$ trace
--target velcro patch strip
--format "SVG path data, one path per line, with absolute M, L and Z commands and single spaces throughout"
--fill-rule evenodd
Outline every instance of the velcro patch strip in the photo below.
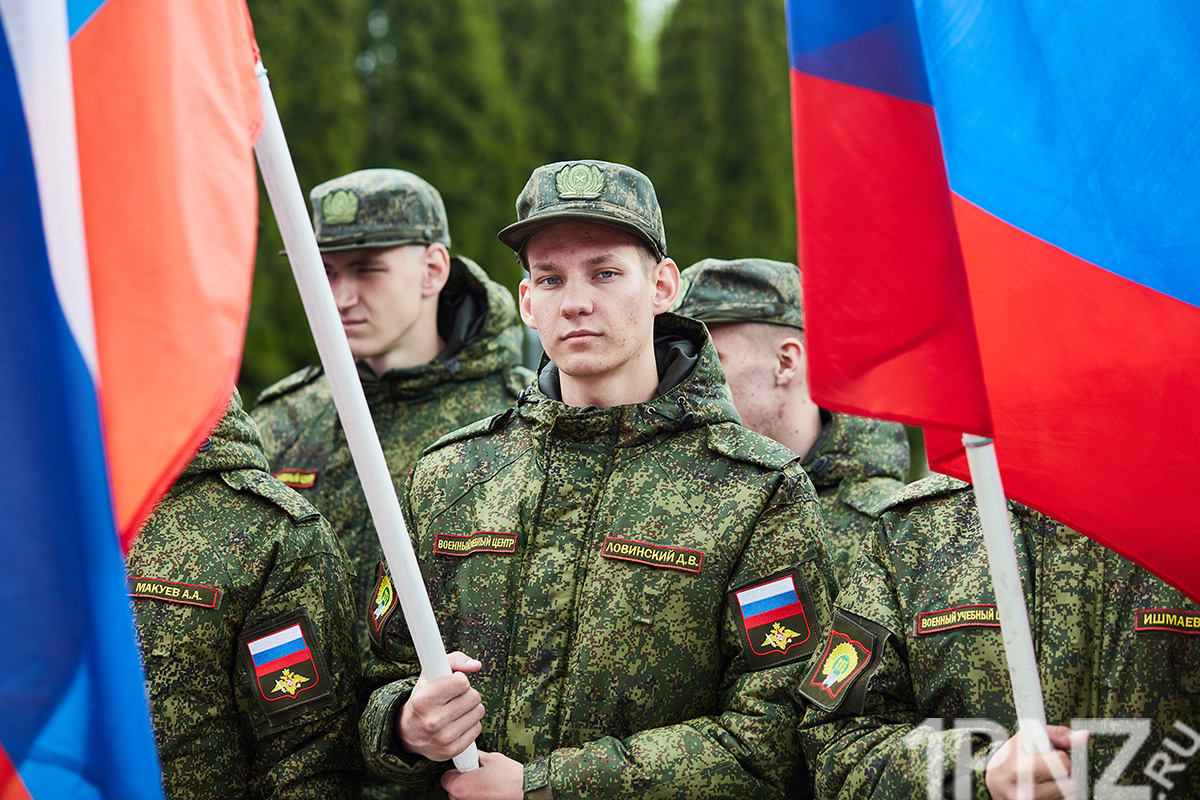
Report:
M 973 604 L 949 608 L 936 611 L 920 612 L 917 616 L 917 635 L 924 635 L 942 632 L 948 630 L 967 627 L 1001 627 L 996 605 Z
M 156 578 L 129 576 L 129 596 L 134 597 L 141 597 L 197 606 L 211 609 L 216 608 L 220 590 L 216 587 L 183 583 Z
M 601 556 L 614 559 L 685 571 L 697 574 L 701 572 L 704 556 L 703 552 L 680 547 L 660 545 L 615 537 L 606 537 L 602 543 Z
M 1200 612 L 1196 611 L 1173 609 L 1137 609 L 1135 613 L 1135 631 L 1141 632 L 1150 631 L 1165 631 L 1193 635 L 1200 635 Z
M 462 557 L 482 552 L 507 553 L 515 553 L 518 534 L 487 531 L 482 531 L 469 535 L 460 535 L 440 533 L 434 537 L 434 552 L 439 554 Z

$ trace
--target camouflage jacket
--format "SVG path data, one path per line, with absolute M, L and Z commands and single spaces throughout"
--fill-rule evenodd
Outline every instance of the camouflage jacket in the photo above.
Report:
M 987 735 L 954 729 L 954 720 L 987 719 L 1005 728 L 1000 741 L 1015 732 L 1015 714 L 989 570 L 973 494 L 968 485 L 941 475 L 915 482 L 891 500 L 864 546 L 857 570 L 838 598 L 833 634 L 815 656 L 800 692 L 816 702 L 805 716 L 801 737 L 817 780 L 817 796 L 894 799 L 926 796 L 927 779 L 941 782 L 944 797 L 955 797 L 956 751 L 963 749 L 962 773 L 971 783 L 968 797 L 989 798 L 983 777 L 991 742 Z M 1150 786 L 1145 797 L 1200 798 L 1200 759 L 1156 782 L 1141 772 L 1161 752 L 1175 765 L 1188 760 L 1180 754 L 1200 749 L 1200 608 L 1175 589 L 1093 541 L 1022 505 L 1008 504 L 1049 724 L 1071 725 L 1073 719 L 1141 719 L 1143 741 L 1130 739 L 1137 756 L 1122 770 L 1118 761 L 1112 773 L 1120 785 Z M 1088 747 L 1089 796 L 1117 796 L 1095 792 L 1100 775 L 1113 764 L 1126 739 L 1120 731 L 1100 732 L 1103 722 L 1083 724 L 1094 732 Z
M 420 460 L 410 481 L 409 510 L 417 550 L 448 649 L 459 649 L 483 661 L 483 669 L 471 677 L 487 710 L 478 746 L 523 762 L 526 797 L 772 797 L 808 793 L 796 732 L 800 711 L 790 690 L 827 627 L 834 587 L 816 496 L 795 454 L 740 426 L 713 347 L 702 325 L 669 314 L 657 320 L 661 392 L 652 402 L 609 408 L 574 408 L 559 402 L 554 365 L 547 365 L 514 409 L 444 438 Z M 440 794 L 435 778 L 449 765 L 406 760 L 392 735 L 391 721 L 416 680 L 418 668 L 401 614 L 386 609 L 377 643 L 399 680 L 373 693 L 361 727 L 369 767 Z M 740 610 L 760 596 L 780 613 L 772 619 Z
M 439 331 L 447 344 L 442 354 L 429 363 L 376 376 L 366 365 L 360 365 L 364 391 L 396 488 L 401 497 L 408 474 L 423 449 L 445 434 L 510 407 L 533 375 L 519 365 L 523 340 L 512 295 L 467 258 L 455 257 L 439 305 Z M 360 613 L 375 582 L 381 549 L 323 370 L 312 366 L 281 381 L 263 392 L 252 414 L 262 430 L 267 457 L 277 477 L 298 490 L 322 512 L 343 543 L 357 573 L 356 600 Z M 370 641 L 362 628 L 359 641 L 362 658 L 370 655 Z
M 362 764 L 356 733 L 359 665 L 354 639 L 349 563 L 327 524 L 309 504 L 268 475 L 257 430 L 236 399 L 209 439 L 150 517 L 126 560 L 167 797 L 358 798 Z
M 853 568 L 858 555 L 859 543 L 870 530 L 874 519 L 872 510 L 905 485 L 910 467 L 910 452 L 904 426 L 898 423 L 821 411 L 825 424 L 821 436 L 802 462 L 821 500 L 821 511 L 828 533 L 831 557 L 839 580 L 844 582 Z

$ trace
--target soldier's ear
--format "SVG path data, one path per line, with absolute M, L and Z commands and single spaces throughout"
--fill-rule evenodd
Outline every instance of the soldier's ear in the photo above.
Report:
M 680 275 L 679 268 L 671 258 L 666 258 L 654 265 L 650 273 L 654 288 L 653 306 L 655 316 L 670 309 L 674 304 L 680 289 Z
M 779 341 L 776 346 L 775 357 L 774 381 L 776 386 L 785 386 L 797 382 L 806 382 L 806 369 L 805 356 L 802 342 L 798 338 L 788 337 Z
M 439 294 L 448 280 L 450 268 L 450 259 L 447 248 L 439 243 L 433 243 L 425 246 L 424 254 L 424 271 L 422 279 L 422 295 L 426 297 Z

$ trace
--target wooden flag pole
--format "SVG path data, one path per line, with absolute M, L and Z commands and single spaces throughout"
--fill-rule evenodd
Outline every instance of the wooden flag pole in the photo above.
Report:
M 255 146 L 256 156 L 332 394 L 418 657 L 426 677 L 433 681 L 451 674 L 448 658 L 411 543 L 392 480 L 325 273 L 304 200 L 264 67 L 257 63 L 265 126 Z M 477 746 L 473 743 L 453 761 L 461 772 L 478 768 Z
M 965 433 L 963 439 L 985 541 L 1017 717 L 1027 752 L 1044 754 L 1053 751 L 1046 730 L 1044 702 L 1023 589 L 1014 548 L 1006 501 L 992 439 Z

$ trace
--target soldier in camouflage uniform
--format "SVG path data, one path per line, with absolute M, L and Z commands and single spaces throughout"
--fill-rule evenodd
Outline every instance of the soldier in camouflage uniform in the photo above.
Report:
M 865 540 L 858 568 L 839 596 L 832 634 L 814 657 L 800 692 L 812 702 L 801 733 L 821 798 L 925 798 L 927 780 L 940 781 L 944 797 L 1003 798 L 1012 787 L 998 780 L 1006 763 L 987 735 L 954 729 L 954 720 L 987 719 L 1002 726 L 1001 741 L 1017 727 L 988 561 L 971 486 L 944 476 L 932 476 L 911 485 L 888 502 L 872 535 Z M 1120 786 L 1142 785 L 1145 798 L 1198 798 L 1200 789 L 1200 609 L 1177 590 L 1104 547 L 1037 512 L 1010 501 L 1010 516 L 1049 724 L 1069 726 L 1075 718 L 1134 718 L 1148 722 L 1148 739 L 1130 742 L 1137 754 L 1126 767 L 1112 770 Z M 1097 782 L 1126 742 L 1118 731 L 1102 732 L 1103 723 L 1082 724 L 1093 731 L 1087 744 L 1089 797 L 1105 797 Z M 960 769 L 971 785 L 955 795 L 956 753 L 962 748 Z M 1053 732 L 1063 748 L 1063 730 Z
M 361 726 L 369 767 L 439 797 L 442 786 L 455 797 L 777 797 L 807 794 L 808 782 L 796 737 L 800 711 L 792 693 L 810 651 L 826 629 L 834 583 L 815 494 L 794 453 L 740 425 L 712 345 L 702 324 L 666 313 L 678 290 L 678 267 L 666 256 L 660 211 L 649 179 L 628 167 L 604 162 L 556 163 L 536 169 L 517 202 L 519 221 L 499 234 L 530 272 L 521 286 L 521 316 L 540 334 L 549 359 L 513 409 L 443 438 L 423 455 L 411 476 L 407 509 L 416 548 L 447 645 L 475 656 L 453 655 L 454 675 L 432 682 L 417 678 L 419 669 L 402 616 L 388 609 L 377 641 L 380 654 L 394 662 L 397 681 L 373 693 Z M 481 768 L 473 773 L 447 772 L 449 759 L 478 734 Z
M 435 188 L 410 172 L 371 168 L 317 185 L 311 194 L 316 235 L 362 381 L 364 392 L 398 492 L 422 449 L 442 435 L 511 406 L 532 374 L 521 366 L 522 331 L 511 294 L 468 259 L 447 254 L 450 241 L 443 203 Z M 263 433 L 267 455 L 277 477 L 300 492 L 324 514 L 344 544 L 358 573 L 356 599 L 360 611 L 366 607 L 379 573 L 380 547 L 323 369 L 309 366 L 262 392 L 253 414 Z M 364 660 L 370 655 L 369 622 L 359 631 Z
M 359 798 L 361 761 L 356 729 L 359 664 L 355 640 L 349 564 L 335 536 L 313 507 L 268 474 L 258 432 L 236 395 L 211 436 L 147 520 L 128 557 L 127 568 L 167 798 Z
M 753 258 L 728 261 L 708 258 L 682 271 L 683 288 L 676 312 L 705 322 L 718 352 L 744 426 L 773 438 L 803 456 L 802 463 L 821 499 L 821 512 L 828 531 L 831 554 L 839 579 L 844 581 L 855 563 L 860 540 L 869 532 L 873 519 L 871 509 L 904 486 L 910 466 L 909 446 L 902 424 L 829 412 L 820 408 L 809 398 L 806 354 L 804 348 L 800 274 L 797 265 L 763 259 Z

